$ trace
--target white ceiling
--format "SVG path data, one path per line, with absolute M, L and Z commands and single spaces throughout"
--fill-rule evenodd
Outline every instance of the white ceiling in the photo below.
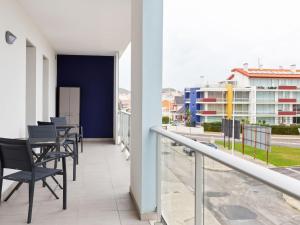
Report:
M 131 31 L 131 0 L 18 0 L 21 5 L 27 13 L 33 20 L 38 27 L 59 54 L 103 55 L 112 55 L 115 51 L 123 52 L 130 41 Z

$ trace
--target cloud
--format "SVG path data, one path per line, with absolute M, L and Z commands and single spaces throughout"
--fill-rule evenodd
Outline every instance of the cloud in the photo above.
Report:
M 210 83 L 226 79 L 232 68 L 241 66 L 244 62 L 248 62 L 251 66 L 256 67 L 258 63 L 258 58 L 261 58 L 263 64 L 267 67 L 277 67 L 280 65 L 286 66 L 296 63 L 300 64 L 298 55 L 300 48 L 299 42 L 300 32 L 300 21 L 297 14 L 300 4 L 295 0 L 276 1 L 276 0 L 251 0 L 246 1 L 238 0 L 225 0 L 227 1 L 215 0 L 206 1 L 198 0 L 165 0 L 164 11 L 164 62 L 163 85 L 166 87 L 174 87 L 181 90 L 185 87 L 190 86 L 197 86 L 201 81 L 200 76 L 205 76 L 205 80 Z
M 172 87 L 182 90 L 186 87 L 196 86 L 204 82 L 212 83 L 226 79 L 232 68 L 242 66 L 243 63 L 248 62 L 250 66 L 255 67 L 258 65 L 258 58 L 260 58 L 265 67 L 276 67 L 283 66 L 287 67 L 292 64 L 298 64 L 300 67 L 300 57 L 298 56 L 300 51 L 300 25 L 299 14 L 300 2 L 295 0 L 186 0 L 164 0 L 164 40 L 163 87 Z M 127 49 L 120 61 L 120 85 L 126 88 L 130 88 L 130 50 Z M 204 76 L 206 81 L 199 77 Z

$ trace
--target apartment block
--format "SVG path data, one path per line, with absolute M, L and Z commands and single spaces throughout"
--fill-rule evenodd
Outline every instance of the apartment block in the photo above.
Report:
M 248 64 L 244 64 L 243 68 L 235 68 L 231 70 L 231 74 L 226 81 L 221 82 L 214 86 L 209 86 L 190 88 L 185 88 L 185 108 L 191 112 L 192 121 L 197 124 L 205 122 L 212 122 L 221 121 L 222 118 L 232 118 L 240 120 L 247 120 L 252 123 L 262 122 L 268 124 L 300 124 L 300 70 L 297 70 L 295 64 L 287 69 L 281 68 L 277 69 L 255 68 L 248 68 Z

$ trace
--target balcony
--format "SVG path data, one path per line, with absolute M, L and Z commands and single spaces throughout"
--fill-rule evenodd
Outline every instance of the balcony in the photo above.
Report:
M 278 101 L 280 103 L 295 103 L 298 101 L 296 99 L 290 98 L 279 98 Z
M 199 110 L 198 113 L 202 115 L 216 115 L 217 113 L 217 111 L 213 110 Z
M 163 2 L 150 0 L 114 1 L 73 1 L 59 0 L 59 7 L 50 0 L 39 1 L 27 0 L 2 0 L 0 10 L 0 26 L 12 31 L 17 37 L 15 44 L 6 44 L 3 36 L 1 40 L 1 49 L 0 70 L 5 72 L 5 76 L 0 77 L 0 107 L 0 131 L 1 137 L 26 138 L 26 125 L 36 124 L 37 120 L 47 120 L 57 112 L 56 88 L 61 85 L 70 86 L 75 84 L 88 93 L 88 100 L 97 100 L 91 107 L 86 100 L 81 105 L 83 112 L 82 121 L 85 125 L 84 139 L 92 139 L 86 142 L 84 154 L 80 154 L 77 182 L 68 180 L 68 210 L 61 210 L 61 201 L 54 200 L 52 196 L 38 184 L 36 191 L 32 224 L 45 225 L 83 224 L 88 225 L 98 224 L 109 225 L 147 225 L 149 221 L 166 222 L 170 225 L 183 224 L 211 225 L 230 224 L 269 224 L 273 221 L 280 224 L 299 224 L 299 212 L 287 204 L 283 199 L 288 195 L 300 201 L 300 186 L 299 181 L 242 159 L 167 131 L 161 128 L 161 107 Z M 118 114 L 118 67 L 121 55 L 130 40 L 133 54 L 131 60 L 131 104 L 132 117 L 129 113 Z M 9 202 L 0 204 L 0 225 L 25 224 L 27 208 L 27 189 L 24 185 Z M 78 61 L 78 55 L 92 59 L 105 57 L 102 67 L 95 70 L 88 66 L 78 69 L 79 62 L 66 63 L 71 72 L 62 74 L 61 67 L 60 54 L 65 54 Z M 94 82 L 95 77 L 99 79 L 99 74 L 109 85 L 100 86 Z M 201 114 L 214 116 L 222 111 L 205 110 Z M 191 157 L 183 153 L 183 147 L 194 151 Z M 89 93 L 95 89 L 103 101 L 99 101 L 96 95 Z M 54 191 L 61 197 L 61 192 L 58 188 Z M 89 76 L 92 71 L 96 71 L 96 76 Z M 69 109 L 74 107 L 75 103 L 69 103 Z M 110 142 L 97 142 L 99 138 Z M 67 78 L 77 79 L 66 83 Z M 113 145 L 120 142 L 121 146 Z M 93 114 L 97 109 L 99 113 Z
M 248 115 L 249 113 L 249 111 L 235 111 L 234 115 L 238 115 L 236 116 L 243 115 Z
M 295 111 L 278 111 L 278 115 L 281 116 L 293 116 L 297 115 L 297 112 Z
M 296 90 L 297 88 L 297 86 L 291 86 L 285 85 L 281 85 L 277 87 L 279 88 L 277 89 L 282 90 Z
M 223 104 L 227 101 L 226 100 L 225 98 L 220 98 L 209 97 L 205 98 L 198 98 L 197 101 L 199 103 L 210 104 L 208 103 L 216 104 L 221 103 L 219 104 Z
M 249 104 L 250 100 L 249 98 L 235 98 L 234 101 L 234 103 L 239 104 Z
M 145 225 L 149 223 L 140 221 L 137 215 L 134 204 L 129 194 L 130 176 L 130 163 L 121 151 L 121 146 L 115 145 L 110 142 L 85 142 L 85 152 L 80 154 L 77 181 L 73 182 L 71 177 L 72 171 L 72 162 L 68 163 L 68 209 L 65 211 L 61 210 L 62 203 L 60 199 L 56 200 L 50 192 L 37 183 L 36 188 L 36 194 L 34 204 L 32 224 L 42 225 L 53 224 L 57 225 L 70 224 L 79 225 L 102 224 L 119 224 L 137 224 Z M 16 225 L 25 224 L 25 220 L 27 211 L 27 202 L 28 194 L 27 185 L 23 185 L 19 191 L 7 202 L 3 202 L 0 207 L 0 224 L 7 225 Z M 61 199 L 62 194 L 61 190 L 57 189 L 56 192 Z M 54 183 L 49 180 L 49 184 L 54 186 Z
M 205 103 L 212 102 L 222 101 L 220 100 L 222 99 L 212 98 L 198 98 L 197 101 Z

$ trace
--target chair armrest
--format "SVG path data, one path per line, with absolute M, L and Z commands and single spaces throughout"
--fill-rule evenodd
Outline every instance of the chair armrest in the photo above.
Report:
M 73 132 L 71 133 L 67 133 L 67 137 L 70 138 L 74 137 L 75 138 L 79 136 L 79 133 Z
M 44 164 L 45 163 L 55 160 L 62 158 L 64 158 L 69 156 L 72 154 L 65 152 L 52 152 L 47 158 L 39 162 L 35 163 L 34 162 L 34 166 L 39 166 Z

